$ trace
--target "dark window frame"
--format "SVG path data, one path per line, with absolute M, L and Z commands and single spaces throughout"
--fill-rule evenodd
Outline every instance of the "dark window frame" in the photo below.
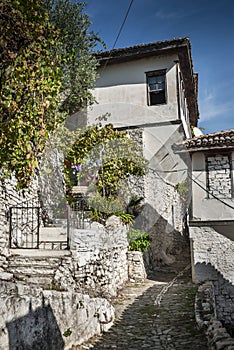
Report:
M 160 69 L 162 70 L 158 70 L 146 72 L 147 93 L 147 102 L 148 106 L 155 106 L 165 104 L 167 103 L 167 88 L 166 73 L 166 69 Z M 163 80 L 159 79 L 163 77 Z M 163 85 L 163 88 L 160 86 Z

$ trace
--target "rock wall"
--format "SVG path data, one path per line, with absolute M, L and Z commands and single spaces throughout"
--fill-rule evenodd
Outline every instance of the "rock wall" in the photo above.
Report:
M 179 270 L 183 268 L 183 261 L 187 263 L 189 259 L 189 244 L 185 229 L 186 203 L 182 201 L 180 196 L 173 185 L 169 183 L 164 179 L 160 178 L 154 171 L 149 171 L 145 180 L 145 192 L 146 196 L 145 203 L 140 214 L 136 219 L 134 227 L 149 233 L 151 240 L 151 244 L 149 250 L 149 261 L 153 270 L 161 268 L 163 266 L 173 266 L 174 269 L 177 269 L 176 264 Z
M 142 252 L 136 251 L 129 251 L 128 254 L 128 274 L 130 282 L 144 282 L 147 276 L 144 259 L 144 256 Z
M 234 242 L 216 231 L 211 227 L 190 227 L 190 236 L 193 243 L 194 276 L 196 284 L 208 280 L 212 281 L 214 285 L 216 303 L 217 315 L 218 320 L 222 321 L 226 324 L 234 325 Z
M 234 340 L 221 322 L 217 320 L 216 304 L 214 288 L 213 283 L 209 281 L 206 281 L 199 286 L 196 296 L 195 301 L 195 317 L 199 328 L 203 330 L 206 333 L 208 342 L 208 347 L 210 350 L 229 349 L 234 349 Z
M 112 324 L 114 319 L 114 309 L 107 300 L 99 298 L 91 298 L 87 295 L 73 292 L 65 292 L 47 291 L 9 282 L 0 282 L 0 307 L 1 309 L 0 322 L 1 331 L 0 336 L 0 350 L 13 349 L 33 349 L 48 350 L 69 349 L 72 345 L 79 344 L 94 335 L 108 330 Z

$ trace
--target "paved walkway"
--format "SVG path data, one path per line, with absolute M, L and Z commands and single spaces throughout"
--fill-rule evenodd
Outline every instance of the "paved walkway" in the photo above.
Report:
M 203 350 L 208 349 L 205 336 L 198 331 L 194 317 L 194 299 L 196 288 L 188 279 L 184 279 L 182 275 L 168 282 L 161 282 L 153 280 L 148 280 L 142 285 L 126 287 L 122 292 L 115 307 L 117 312 L 117 318 L 113 327 L 101 337 L 96 337 L 87 343 L 75 348 L 77 350 L 91 349 L 96 350 L 114 349 L 123 350 L 189 350 Z

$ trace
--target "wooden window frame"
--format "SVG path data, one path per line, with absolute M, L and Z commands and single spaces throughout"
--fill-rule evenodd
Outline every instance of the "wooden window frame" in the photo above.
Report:
M 158 70 L 146 72 L 147 92 L 147 102 L 148 106 L 155 106 L 165 104 L 167 103 L 167 94 L 166 73 L 166 69 L 161 69 L 163 70 Z M 164 78 L 164 87 L 163 89 L 157 88 L 153 90 L 150 89 L 150 81 L 149 81 L 151 77 L 160 77 L 158 76 L 163 76 Z M 157 83 L 155 84 L 159 84 L 161 83 Z

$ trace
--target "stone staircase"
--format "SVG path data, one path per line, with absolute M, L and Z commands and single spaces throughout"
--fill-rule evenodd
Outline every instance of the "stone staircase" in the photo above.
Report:
M 69 256 L 71 252 L 63 250 L 57 251 L 49 250 L 27 249 L 12 249 L 12 254 L 8 259 L 8 267 L 7 272 L 12 273 L 15 279 L 23 283 L 40 287 L 42 287 L 45 289 L 51 289 L 53 286 L 53 278 L 56 271 L 60 265 L 63 258 Z
M 61 227 L 40 227 L 39 234 L 39 248 L 42 249 L 62 250 L 67 248 L 67 228 Z

